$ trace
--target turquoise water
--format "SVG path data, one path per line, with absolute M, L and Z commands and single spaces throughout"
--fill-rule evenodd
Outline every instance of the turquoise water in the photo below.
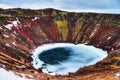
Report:
M 69 58 L 70 54 L 71 51 L 65 48 L 55 48 L 53 49 L 47 50 L 40 53 L 39 55 L 39 59 L 43 61 L 44 62 L 46 63 L 44 64 L 50 64 L 52 65 L 56 64 L 60 64 L 58 63 L 66 60 Z

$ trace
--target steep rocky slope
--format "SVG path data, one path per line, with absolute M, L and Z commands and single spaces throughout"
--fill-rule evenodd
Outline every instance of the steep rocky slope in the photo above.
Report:
M 96 72 L 102 71 L 102 70 L 111 72 L 113 69 L 113 72 L 119 71 L 120 67 L 120 15 L 116 14 L 107 14 L 87 13 L 79 13 L 67 12 L 51 9 L 37 10 L 21 9 L 17 8 L 19 9 L 8 9 L 6 10 L 0 9 L 0 67 L 3 67 L 4 69 L 11 70 L 17 73 L 22 73 L 32 75 L 34 79 L 39 77 L 40 80 L 48 79 L 46 78 L 48 77 L 52 79 L 57 77 L 50 76 L 42 73 L 40 72 L 42 71 L 38 71 L 33 68 L 31 64 L 32 58 L 31 59 L 32 51 L 38 46 L 48 43 L 64 42 L 67 43 L 76 43 L 74 44 L 84 43 L 88 45 L 92 45 L 94 46 L 102 49 L 108 51 L 109 55 L 105 60 L 99 62 L 95 65 L 84 68 L 77 71 L 76 74 L 77 75 L 73 74 L 71 76 L 76 78 L 80 77 L 81 73 L 87 75 L 92 75 L 92 71 L 93 72 L 99 75 L 100 74 Z M 60 76 L 60 79 L 65 78 L 64 76 Z

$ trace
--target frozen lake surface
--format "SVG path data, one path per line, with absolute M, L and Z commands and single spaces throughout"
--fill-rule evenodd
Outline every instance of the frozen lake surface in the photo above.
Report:
M 102 49 L 97 48 L 89 45 L 81 44 L 77 44 L 77 45 L 70 43 L 53 43 L 49 44 L 45 44 L 36 48 L 33 52 L 32 59 L 33 57 L 33 61 L 32 63 L 34 68 L 39 69 L 40 69 L 45 73 L 53 75 L 67 75 L 67 74 L 76 72 L 79 68 L 81 68 L 85 66 L 92 65 L 101 60 L 102 60 L 107 57 L 107 52 L 102 50 Z

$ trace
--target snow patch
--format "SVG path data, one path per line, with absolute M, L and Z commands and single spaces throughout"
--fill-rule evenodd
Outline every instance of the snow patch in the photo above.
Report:
M 116 76 L 120 77 L 118 76 L 120 76 L 120 72 L 119 72 L 115 74 L 117 75 Z
M 5 27 L 10 30 L 11 30 L 13 26 L 18 27 L 18 24 L 20 24 L 20 22 L 18 18 L 15 19 L 17 20 L 11 21 L 7 21 L 11 23 L 11 24 L 4 25 L 4 27 Z
M 18 45 L 14 42 L 12 42 L 13 45 Z
M 111 37 L 108 37 L 107 40 L 111 39 Z
M 3 36 L 7 38 L 9 38 L 9 36 L 5 34 Z
M 11 47 L 10 44 L 6 43 L 5 45 Z
M 4 25 L 4 27 L 10 30 L 12 29 L 13 25 L 11 24 L 6 24 L 8 25 Z
M 16 75 L 11 71 L 6 71 L 5 69 L 1 68 L 0 69 L 0 80 L 27 80 L 29 79 L 21 78 L 21 77 Z
M 31 20 L 34 21 L 40 18 L 38 17 L 33 17 L 35 18 Z

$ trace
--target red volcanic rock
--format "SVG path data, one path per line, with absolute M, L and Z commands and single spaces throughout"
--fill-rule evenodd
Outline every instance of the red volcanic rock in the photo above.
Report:
M 34 48 L 43 44 L 47 43 L 66 42 L 78 44 L 81 43 L 85 43 L 89 45 L 93 45 L 96 47 L 103 48 L 101 49 L 106 50 L 110 52 L 115 50 L 119 50 L 120 48 L 120 15 L 114 14 L 107 14 L 87 13 L 74 13 L 61 11 L 52 9 L 38 10 L 33 10 L 15 9 L 10 9 L 6 10 L 1 10 L 0 15 L 0 62 L 0 66 L 6 69 L 24 73 L 33 73 L 37 71 L 32 67 L 31 62 L 31 53 Z M 38 70 L 39 75 L 41 74 Z

